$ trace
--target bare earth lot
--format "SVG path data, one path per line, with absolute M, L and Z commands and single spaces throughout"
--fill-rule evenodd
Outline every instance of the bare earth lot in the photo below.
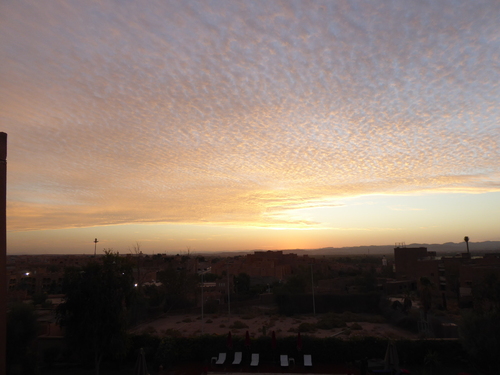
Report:
M 204 316 L 204 322 L 202 323 L 201 315 L 186 314 L 180 315 L 166 315 L 154 321 L 142 324 L 135 328 L 132 332 L 139 333 L 148 332 L 161 336 L 169 334 L 189 337 L 198 335 L 202 333 L 209 334 L 226 335 L 229 331 L 236 336 L 245 336 L 247 329 L 252 339 L 261 336 L 265 327 L 266 335 L 271 335 L 271 331 L 275 331 L 277 337 L 295 336 L 301 323 L 317 323 L 322 315 L 299 315 L 291 317 L 251 313 L 243 314 L 232 314 L 228 317 L 227 313 L 218 315 L 210 314 Z M 385 323 L 364 322 L 360 319 L 356 322 L 346 321 L 347 327 L 327 330 L 318 329 L 313 332 L 302 333 L 317 337 L 326 337 L 335 336 L 342 338 L 357 336 L 366 336 L 396 339 L 408 339 L 419 338 L 417 335 Z M 358 329 L 350 329 L 345 332 L 350 326 Z

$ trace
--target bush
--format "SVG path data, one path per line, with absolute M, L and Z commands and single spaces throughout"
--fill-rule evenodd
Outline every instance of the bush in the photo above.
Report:
M 311 323 L 303 322 L 305 323 L 301 323 L 298 328 L 298 332 L 304 333 L 317 331 L 316 330 L 316 325 Z
M 346 325 L 345 321 L 341 320 L 335 313 L 329 313 L 320 318 L 320 320 L 316 323 L 316 327 L 320 329 L 327 330 L 346 327 Z
M 131 337 L 131 346 L 129 352 L 128 359 L 133 363 L 137 357 L 138 350 L 142 347 L 146 350 L 146 358 L 150 361 L 155 358 L 155 367 L 161 364 L 165 366 L 178 363 L 210 363 L 210 358 L 216 356 L 220 352 L 227 352 L 227 335 L 205 335 L 187 338 L 168 337 L 161 339 L 155 336 L 139 335 Z M 302 336 L 303 350 L 314 353 L 315 362 L 327 364 L 352 362 L 366 358 L 383 358 L 389 340 L 379 338 L 369 337 L 337 338 L 339 337 L 316 338 L 305 335 Z M 397 340 L 396 344 L 401 366 L 421 366 L 430 352 L 439 352 L 439 360 L 442 366 L 455 365 L 470 359 L 461 347 L 459 342 L 454 340 Z M 261 362 L 269 362 L 275 360 L 271 345 L 271 338 L 266 335 L 252 340 L 252 351 L 261 353 Z M 297 338 L 294 334 L 287 337 L 277 339 L 277 346 L 282 352 L 296 353 Z M 239 350 L 244 348 L 244 338 L 235 336 L 233 340 L 234 348 Z
M 234 321 L 232 325 L 229 326 L 229 328 L 234 329 L 239 329 L 248 328 L 248 325 L 238 320 L 236 321 Z
M 418 333 L 418 321 L 416 317 L 403 315 L 405 316 L 401 316 L 395 321 L 394 325 L 398 327 L 414 333 Z
M 157 332 L 156 328 L 155 328 L 151 326 L 149 326 L 145 327 L 142 331 L 142 334 L 156 334 Z
M 363 329 L 361 325 L 356 322 L 352 324 L 349 328 L 351 330 L 361 330 Z
M 60 349 L 55 346 L 51 346 L 43 350 L 43 362 L 48 368 L 52 368 L 60 354 Z
M 161 332 L 166 336 L 177 337 L 182 337 L 182 333 L 178 330 L 170 328 L 167 329 Z
M 460 326 L 460 339 L 462 346 L 473 359 L 481 366 L 489 366 L 488 371 L 495 371 L 497 374 L 500 369 L 500 357 L 498 354 L 500 351 L 500 313 L 494 312 L 479 313 L 477 312 L 472 312 L 464 315 L 463 320 Z
M 165 367 L 171 366 L 174 362 L 174 359 L 178 357 L 178 350 L 175 338 L 171 337 L 164 337 L 161 341 L 158 347 L 155 358 L 156 362 L 157 362 Z
M 215 299 L 210 299 L 205 303 L 204 308 L 205 313 L 210 314 L 214 314 L 218 312 L 219 310 L 219 305 L 218 301 L 214 300 Z
M 33 301 L 33 302 L 35 305 L 39 305 L 43 304 L 46 300 L 47 298 L 47 294 L 43 293 L 34 293 L 32 297 Z

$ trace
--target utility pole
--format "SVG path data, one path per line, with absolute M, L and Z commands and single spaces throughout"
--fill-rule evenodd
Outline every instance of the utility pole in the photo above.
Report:
M 227 282 L 228 300 L 228 320 L 230 317 L 230 294 L 229 277 L 229 261 L 226 262 L 227 270 Z
M 3 132 L 0 132 L 0 373 L 5 374 L 6 372 L 6 329 L 7 291 L 6 268 L 6 254 L 7 250 L 6 235 L 6 204 L 7 172 L 7 134 Z
M 95 246 L 94 255 L 94 259 L 96 256 L 96 246 L 99 241 L 98 241 L 96 237 L 94 241 Z
M 311 268 L 311 274 L 312 290 L 312 294 L 313 312 L 314 316 L 316 315 L 315 304 L 314 284 L 313 275 L 313 265 L 312 263 L 310 264 Z
M 203 294 L 204 284 L 204 273 L 202 269 L 201 278 L 202 276 L 201 291 L 201 311 L 202 329 L 202 334 L 204 334 L 204 298 Z

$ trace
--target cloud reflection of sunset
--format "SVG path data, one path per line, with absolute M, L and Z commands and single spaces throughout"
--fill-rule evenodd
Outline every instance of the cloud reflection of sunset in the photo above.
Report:
M 500 218 L 500 70 L 500 41 L 497 36 L 500 5 L 495 1 L 386 2 L 356 1 L 341 3 L 326 1 L 295 2 L 111 1 L 97 2 L 3 2 L 0 6 L 0 107 L 3 129 L 9 136 L 8 171 L 8 211 L 9 251 L 90 251 L 87 241 L 100 235 L 102 246 L 120 248 L 140 240 L 153 251 L 182 248 L 194 242 L 200 251 L 259 248 L 339 246 L 390 243 L 398 241 L 443 242 L 460 240 L 466 232 L 476 240 L 500 240 L 491 218 Z

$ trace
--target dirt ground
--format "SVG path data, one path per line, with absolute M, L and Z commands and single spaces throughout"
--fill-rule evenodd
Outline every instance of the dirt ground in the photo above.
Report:
M 162 336 L 169 334 L 189 337 L 199 335 L 203 333 L 208 334 L 226 335 L 230 331 L 232 335 L 244 337 L 247 330 L 252 338 L 260 337 L 264 333 L 269 336 L 274 330 L 277 337 L 295 336 L 300 323 L 317 323 L 321 316 L 301 315 L 290 317 L 261 313 L 254 311 L 243 314 L 206 314 L 202 322 L 201 315 L 186 314 L 178 315 L 166 315 L 154 321 L 142 324 L 136 327 L 132 332 L 139 333 L 147 332 Z M 326 330 L 318 329 L 312 332 L 302 333 L 316 337 L 325 337 L 336 336 L 342 338 L 357 336 L 364 336 L 397 339 L 410 339 L 419 338 L 417 335 L 385 323 L 379 323 L 365 322 L 361 320 L 350 322 L 346 321 L 348 327 Z

